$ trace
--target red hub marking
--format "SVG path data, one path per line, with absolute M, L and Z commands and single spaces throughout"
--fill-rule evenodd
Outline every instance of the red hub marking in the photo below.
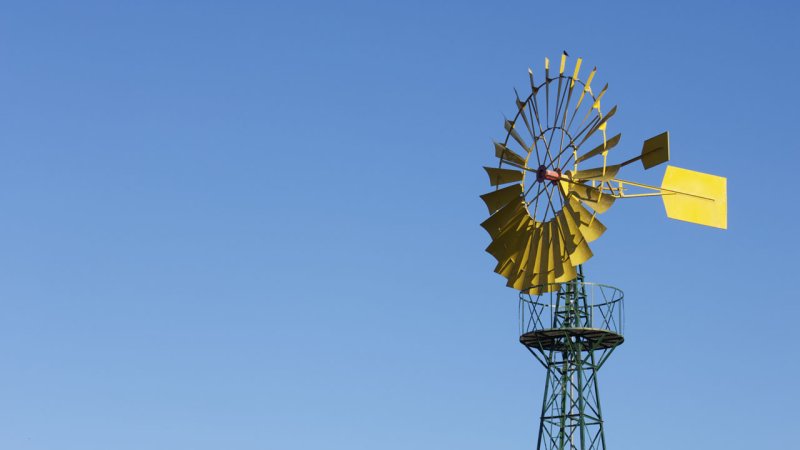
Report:
M 555 185 L 561 178 L 561 170 L 559 169 L 551 170 L 547 169 L 543 164 L 537 169 L 536 176 L 536 180 L 542 183 L 546 180 L 550 181 Z

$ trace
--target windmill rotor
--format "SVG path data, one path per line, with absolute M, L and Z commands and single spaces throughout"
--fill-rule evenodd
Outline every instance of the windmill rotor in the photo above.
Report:
M 533 295 L 558 290 L 558 284 L 577 278 L 577 268 L 593 256 L 588 244 L 600 237 L 606 229 L 598 216 L 608 211 L 618 199 L 630 197 L 662 196 L 668 217 L 723 229 L 727 227 L 726 178 L 668 166 L 661 187 L 651 186 L 619 178 L 621 172 L 638 161 L 645 171 L 663 164 L 670 160 L 668 131 L 644 141 L 640 154 L 610 165 L 608 155 L 620 152 L 621 133 L 608 137 L 607 128 L 617 109 L 616 105 L 604 113 L 600 103 L 608 90 L 607 84 L 595 95 L 592 85 L 597 69 L 593 67 L 584 80 L 580 73 L 582 58 L 577 58 L 573 69 L 567 73 L 567 52 L 561 56 L 558 73 L 551 73 L 549 59 L 545 59 L 544 79 L 539 80 L 529 68 L 530 94 L 521 97 L 515 89 L 516 114 L 504 120 L 505 140 L 493 143 L 498 165 L 485 168 L 493 190 L 481 196 L 490 215 L 481 225 L 493 240 L 486 249 L 497 261 L 494 271 L 507 278 L 507 286 Z

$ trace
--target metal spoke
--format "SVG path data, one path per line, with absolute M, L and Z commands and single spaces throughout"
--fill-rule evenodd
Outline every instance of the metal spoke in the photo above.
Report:
M 562 83 L 560 77 L 559 82 L 559 101 L 557 104 L 557 108 L 554 114 L 554 128 L 551 134 L 551 141 L 554 136 L 556 130 L 563 132 L 563 124 L 560 124 L 561 121 L 559 119 L 564 109 L 565 104 L 566 96 L 568 89 L 569 83 L 563 84 L 563 92 L 561 91 L 561 87 Z
M 532 98 L 531 103 L 536 119 L 536 123 L 538 127 L 542 137 L 543 137 L 544 133 L 544 129 L 541 124 L 539 111 L 538 100 L 535 89 L 532 93 Z M 539 151 L 537 143 L 538 139 L 534 137 L 534 148 L 537 154 L 537 161 L 541 166 L 543 163 L 543 161 L 539 159 Z M 548 156 L 549 154 L 549 147 L 546 146 Z M 541 156 L 544 158 L 544 155 Z M 546 139 L 545 142 L 546 145 Z
M 573 145 L 577 140 L 579 138 L 591 127 L 601 120 L 599 117 L 596 117 L 571 139 L 570 143 L 567 146 L 560 150 L 559 154 L 556 156 L 559 157 L 567 149 L 573 146 Z M 576 153 L 580 145 L 574 147 Z
M 568 85 L 570 86 L 567 97 L 566 104 L 563 111 L 564 111 L 563 117 L 561 125 L 561 133 L 560 148 L 563 149 L 564 139 L 565 134 L 566 130 L 566 119 L 573 90 L 573 86 L 574 86 L 572 77 L 568 77 L 569 82 Z M 559 154 L 557 166 L 562 167 L 560 164 L 560 154 Z

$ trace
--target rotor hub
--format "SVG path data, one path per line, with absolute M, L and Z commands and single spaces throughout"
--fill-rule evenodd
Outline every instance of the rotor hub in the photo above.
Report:
M 540 165 L 536 172 L 536 181 L 542 183 L 549 181 L 555 184 L 561 179 L 561 171 L 558 167 L 554 170 L 547 169 L 544 165 Z

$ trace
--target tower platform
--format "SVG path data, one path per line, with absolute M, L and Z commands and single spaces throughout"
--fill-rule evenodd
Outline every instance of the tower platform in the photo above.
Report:
M 528 348 L 547 351 L 566 351 L 580 348 L 586 351 L 608 349 L 613 348 L 623 343 L 625 337 L 612 331 L 594 328 L 557 328 L 553 329 L 545 329 L 528 332 L 520 336 L 520 342 Z

